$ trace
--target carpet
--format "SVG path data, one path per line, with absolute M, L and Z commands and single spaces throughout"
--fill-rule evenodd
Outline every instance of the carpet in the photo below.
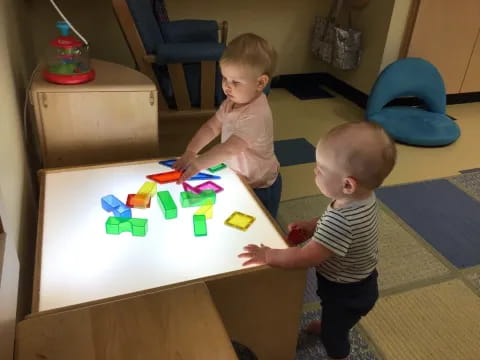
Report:
M 465 172 L 458 176 L 448 178 L 448 180 L 461 189 L 474 198 L 480 201 L 480 173 L 479 169 L 475 169 L 475 171 L 471 171 Z
M 467 360 L 478 360 L 480 351 L 480 298 L 460 280 L 456 279 L 381 298 L 371 312 L 361 321 L 361 325 L 369 338 L 373 340 L 379 352 L 385 359 L 404 360 L 458 359 Z
M 384 203 L 379 195 L 379 276 L 380 298 L 375 307 L 351 332 L 352 352 L 349 359 L 420 360 L 441 359 L 478 359 L 480 351 L 480 265 L 459 270 L 431 243 L 427 242 L 419 231 L 418 223 L 423 223 L 424 234 L 434 232 L 436 227 L 448 228 L 461 226 L 461 222 L 478 223 L 479 212 L 464 213 L 465 208 L 457 208 L 467 203 L 466 209 L 477 206 L 480 193 L 480 172 L 473 171 L 446 179 L 431 181 L 419 183 L 415 192 L 391 197 Z M 277 220 L 285 232 L 289 223 L 321 216 L 330 200 L 321 195 L 281 201 Z M 303 328 L 314 318 L 320 318 L 320 306 L 316 293 L 316 282 L 314 269 L 309 269 L 304 299 Z M 326 355 L 320 340 L 300 331 L 297 352 L 297 360 L 326 359 Z M 456 241 L 465 241 L 472 233 L 471 223 L 466 233 L 463 227 L 457 233 Z M 449 203 L 449 212 L 438 212 L 439 202 L 443 205 Z M 401 187 L 412 186 L 412 184 L 381 188 L 378 193 Z M 408 223 L 412 216 L 408 212 L 409 206 L 411 212 L 416 214 L 418 220 Z M 432 220 L 433 214 L 443 216 Z M 432 201 L 418 201 L 426 198 Z M 399 214 L 397 208 L 404 211 Z M 463 256 L 460 261 L 465 262 Z
M 465 174 L 475 172 L 479 172 L 480 170 L 480 168 L 474 168 L 472 169 L 467 169 L 459 171 L 460 173 Z
M 277 157 L 279 161 L 281 166 L 290 166 L 300 164 L 315 162 L 315 147 L 304 138 L 294 138 L 296 139 L 279 140 L 274 142 L 274 150 Z
M 378 266 L 379 278 L 379 287 L 381 291 L 389 290 L 417 282 L 440 277 L 450 273 L 450 269 L 427 248 L 421 240 L 396 217 L 383 206 L 379 205 L 379 262 Z M 282 229 L 286 232 L 289 223 L 301 220 L 306 220 L 321 216 L 331 200 L 321 195 L 280 202 L 277 219 Z M 309 272 L 307 276 L 306 292 L 304 296 L 304 303 L 318 301 L 316 294 L 316 277 Z
M 480 264 L 480 216 L 480 203 L 451 182 L 446 179 L 435 180 L 381 188 L 377 191 L 378 197 L 397 215 L 417 233 L 453 264 L 460 269 Z
M 328 360 L 329 358 L 318 336 L 307 334 L 301 330 L 298 341 L 297 346 L 296 360 Z M 375 354 L 374 350 L 365 339 L 357 328 L 353 328 L 350 333 L 351 352 L 349 360 L 373 360 L 378 358 Z M 301 322 L 301 329 L 305 328 L 313 319 L 321 319 L 321 309 L 315 309 L 317 310 L 303 312 Z
M 379 274 L 379 287 L 380 291 L 392 290 L 399 287 L 404 287 L 413 283 L 424 281 L 444 276 L 452 272 L 431 250 L 430 252 L 423 240 L 419 238 L 416 234 L 398 219 L 395 215 L 388 212 L 383 205 L 379 207 L 379 262 L 377 267 Z
M 480 295 L 480 267 L 475 267 L 477 268 L 473 268 L 472 270 L 465 274 L 465 277 L 471 284 L 479 293 Z

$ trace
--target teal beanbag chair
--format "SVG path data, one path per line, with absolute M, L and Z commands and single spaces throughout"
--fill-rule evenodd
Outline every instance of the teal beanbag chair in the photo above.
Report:
M 386 67 L 379 76 L 374 85 L 367 104 L 366 115 L 367 120 L 379 123 L 393 139 L 399 142 L 412 145 L 425 146 L 443 146 L 453 143 L 460 135 L 460 129 L 456 123 L 446 115 L 446 96 L 444 84 L 441 76 L 437 69 L 430 63 L 420 58 L 406 58 L 397 61 Z M 406 96 L 414 96 L 425 101 L 427 109 L 407 106 L 397 106 L 385 107 L 391 100 Z

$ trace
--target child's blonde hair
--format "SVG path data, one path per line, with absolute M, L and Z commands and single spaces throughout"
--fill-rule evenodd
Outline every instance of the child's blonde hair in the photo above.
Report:
M 395 143 L 380 125 L 371 121 L 360 121 L 362 122 L 349 123 L 338 126 L 329 131 L 325 137 L 321 142 L 334 144 L 335 149 L 337 153 L 341 153 L 338 157 L 338 162 L 350 176 L 354 177 L 363 186 L 371 190 L 373 190 L 381 186 L 386 177 L 390 174 L 396 162 L 396 150 Z
M 272 78 L 276 63 L 277 54 L 273 47 L 263 38 L 253 33 L 245 33 L 234 38 L 227 46 L 220 60 L 220 64 L 225 63 L 229 63 L 238 65 L 242 65 L 250 67 L 259 73 L 259 75 L 268 75 L 270 79 Z

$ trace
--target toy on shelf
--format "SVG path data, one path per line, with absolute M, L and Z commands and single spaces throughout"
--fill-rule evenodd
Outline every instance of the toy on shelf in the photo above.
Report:
M 116 197 L 114 195 L 110 194 L 101 198 L 101 202 L 102 206 L 103 209 L 108 212 L 113 212 L 113 213 L 115 217 L 130 218 L 132 217 L 131 211 L 132 210 L 128 207 Z
M 130 232 L 134 236 L 145 236 L 148 230 L 148 220 L 139 218 L 128 218 L 114 217 L 110 216 L 107 220 L 105 224 L 106 228 L 106 234 L 117 235 L 124 232 Z
M 164 215 L 165 219 L 173 219 L 177 217 L 177 207 L 169 191 L 161 191 L 157 193 L 157 201 Z
M 255 220 L 255 217 L 236 211 L 231 214 L 230 217 L 225 220 L 225 225 L 227 225 L 238 229 L 244 231 L 246 231 L 251 225 Z
M 213 173 L 223 169 L 227 167 L 226 166 L 224 163 L 221 163 L 212 167 L 208 168 L 209 171 Z
M 216 193 L 212 190 L 206 190 L 198 194 L 187 192 L 180 192 L 180 200 L 182 208 L 191 207 L 198 207 L 207 204 L 210 200 L 211 204 L 215 204 L 216 200 Z
M 205 236 L 207 235 L 207 231 L 206 216 L 204 215 L 193 215 L 193 219 L 194 231 L 195 236 Z
M 205 215 L 206 219 L 211 219 L 213 216 L 213 202 L 212 204 L 211 200 L 207 200 L 206 204 L 200 207 L 195 213 L 195 215 Z
M 131 208 L 139 208 L 141 209 L 150 208 L 151 198 L 149 195 L 144 194 L 140 194 L 136 193 L 138 194 L 128 194 L 127 197 L 126 205 Z
M 50 44 L 46 67 L 43 71 L 43 75 L 46 80 L 53 83 L 62 84 L 78 84 L 87 82 L 95 78 L 95 71 L 90 67 L 88 49 L 82 42 L 69 34 L 70 27 L 65 21 L 57 21 L 56 26 L 60 32 L 60 36 L 50 42 Z

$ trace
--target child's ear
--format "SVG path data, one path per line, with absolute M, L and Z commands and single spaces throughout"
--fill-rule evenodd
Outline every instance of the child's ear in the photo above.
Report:
M 269 81 L 269 76 L 265 74 L 262 74 L 257 80 L 257 90 L 259 91 L 263 91 L 263 90 L 267 85 Z
M 356 191 L 358 184 L 357 180 L 355 178 L 351 177 L 347 177 L 344 179 L 343 188 L 343 193 L 347 195 L 351 195 L 352 194 Z

